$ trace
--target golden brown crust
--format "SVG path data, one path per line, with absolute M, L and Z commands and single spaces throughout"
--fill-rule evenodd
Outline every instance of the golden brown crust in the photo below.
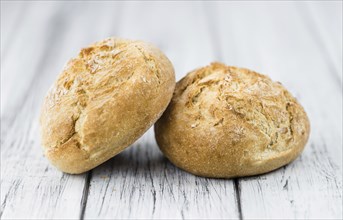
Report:
M 40 121 L 41 125 L 42 142 L 47 158 L 57 167 L 61 170 L 68 173 L 81 173 L 91 169 L 116 155 L 135 141 L 158 119 L 167 106 L 172 96 L 175 84 L 175 79 L 173 66 L 164 54 L 158 49 L 148 43 L 112 38 L 103 40 L 83 49 L 76 58 L 70 60 L 48 93 L 43 104 Z
M 228 66 L 218 63 L 213 63 L 210 65 L 193 71 L 177 83 L 173 98 L 167 109 L 155 125 L 156 140 L 161 150 L 168 159 L 177 166 L 191 173 L 202 176 L 209 177 L 226 178 L 259 174 L 276 169 L 294 160 L 302 151 L 308 139 L 310 128 L 309 121 L 303 108 L 297 101 L 280 83 L 274 82 L 268 77 L 246 69 Z

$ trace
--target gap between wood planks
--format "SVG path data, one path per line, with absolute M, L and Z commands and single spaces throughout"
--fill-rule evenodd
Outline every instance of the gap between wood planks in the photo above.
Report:
M 80 220 L 84 218 L 85 209 L 87 204 L 88 196 L 90 185 L 90 181 L 92 177 L 92 171 L 90 171 L 87 175 L 86 180 L 83 191 L 83 194 L 80 206 L 81 206 L 80 216 Z M 218 42 L 218 32 L 215 31 L 215 26 L 213 25 L 213 21 L 210 17 L 208 21 L 209 22 L 208 26 L 212 29 L 211 30 L 210 32 L 213 40 L 214 49 L 215 48 L 217 53 L 219 54 L 218 57 L 222 57 L 222 52 L 220 49 Z M 240 219 L 243 219 L 242 209 L 241 205 L 240 196 L 240 183 L 239 178 L 233 180 L 234 184 L 238 209 Z M 30 84 L 30 90 L 35 84 L 35 80 L 33 80 Z M 320 37 L 316 37 L 315 36 L 316 40 L 321 40 Z M 46 59 L 43 56 L 42 60 Z M 324 48 L 320 48 L 325 50 L 325 46 Z M 39 64 L 38 69 L 39 67 L 42 64 Z M 324 43 L 322 42 L 322 43 L 324 47 Z M 17 107 L 19 108 L 17 109 L 23 109 L 21 108 Z M 212 30 L 213 28 L 214 30 L 213 32 Z M 43 62 L 44 61 L 40 62 L 43 63 Z M 341 83 L 340 86 L 341 88 Z M 23 110 L 18 110 L 21 111 Z
M 80 207 L 80 215 L 79 219 L 82 220 L 84 219 L 86 209 L 88 200 L 88 197 L 90 189 L 90 184 L 92 177 L 92 170 L 91 170 L 87 172 L 86 180 L 85 183 L 82 197 Z M 122 5 L 118 6 L 117 7 L 116 14 L 115 12 L 113 20 L 116 21 L 116 25 L 113 25 L 113 30 L 109 31 L 113 37 L 113 35 L 112 33 L 118 34 L 118 29 L 120 29 L 120 18 L 122 17 L 121 14 L 123 11 Z
M 87 204 L 89 191 L 90 189 L 90 183 L 92 176 L 92 170 L 89 170 L 86 177 L 86 181 L 84 186 L 83 193 L 81 201 L 80 217 L 79 219 L 83 220 L 84 218 L 85 211 Z
M 36 67 L 36 72 L 33 74 L 35 78 L 30 80 L 27 87 L 28 87 L 21 96 L 20 99 L 23 102 L 16 105 L 15 111 L 11 111 L 7 116 L 13 120 L 8 124 L 9 130 L 13 130 L 15 122 L 18 121 L 18 117 L 16 116 L 16 112 L 23 116 L 25 113 L 25 106 L 29 105 L 27 100 L 31 100 L 30 99 L 33 95 L 42 86 L 38 85 L 43 81 L 40 79 L 43 72 L 45 72 L 41 70 L 45 69 L 48 62 L 45 62 L 52 59 L 51 57 L 52 55 L 51 50 L 57 49 L 59 44 L 51 44 L 54 46 L 49 48 L 50 54 L 48 51 L 48 47 L 46 46 L 42 53 L 41 52 L 42 56 L 39 61 Z M 80 205 L 79 216 L 80 220 L 84 218 L 89 195 L 91 180 L 93 178 L 92 171 L 87 173 L 86 180 L 84 183 Z M 60 20 L 59 18 L 63 15 L 62 21 L 63 20 L 68 19 L 68 16 L 63 16 L 64 15 L 60 10 L 50 19 L 49 23 L 54 23 Z M 46 38 L 46 42 L 43 44 L 50 45 L 50 41 L 54 41 L 54 34 L 48 34 Z M 49 27 L 56 29 L 53 24 Z M 183 219 L 184 217 L 182 211 L 181 212 Z M 25 91 L 30 91 L 30 93 L 26 93 Z M 65 176 L 68 174 L 64 174 Z
M 55 51 L 61 45 L 55 42 L 60 42 L 60 38 L 65 36 L 59 33 L 64 33 L 64 25 L 68 26 L 68 20 L 71 16 L 67 16 L 70 10 L 68 5 L 64 4 L 57 8 L 55 12 L 49 20 L 48 23 L 49 23 L 46 36 L 43 43 L 45 46 L 38 61 L 32 76 L 27 84 L 27 88 L 26 89 L 19 98 L 14 110 L 7 113 L 1 117 L 1 121 L 5 120 L 6 122 L 5 127 L 7 127 L 6 131 L 7 130 L 12 130 L 18 119 L 18 115 L 23 114 L 25 108 L 24 107 L 28 105 L 28 100 L 37 90 L 41 81 L 42 76 L 41 76 L 44 72 L 43 70 L 47 68 L 48 62 L 55 54 L 51 51 Z M 84 217 L 85 208 L 87 204 L 88 194 L 90 181 L 92 177 L 90 170 L 87 174 L 82 197 L 80 205 L 80 213 L 79 217 L 82 218 Z M 8 191 L 5 197 L 5 199 L 1 207 L 1 211 L 0 216 L 1 216 L 6 205 L 6 199 L 10 191 Z M 1 143 L 5 142 L 7 135 L 1 132 Z M 16 20 L 22 20 L 23 16 L 17 16 L 21 18 Z M 110 31 L 110 33 L 116 33 L 116 31 Z M 113 13 L 116 15 L 119 13 Z M 119 19 L 113 19 L 116 21 Z M 29 9 L 25 9 L 26 11 Z
M 240 188 L 239 180 L 240 179 L 236 178 L 234 180 L 234 186 L 236 197 L 237 204 L 238 208 L 239 219 L 243 219 L 243 215 L 241 203 L 241 199 Z
M 330 58 L 330 54 L 326 46 L 322 36 L 319 32 L 318 28 L 313 25 L 314 20 L 312 15 L 309 10 L 308 5 L 305 8 L 305 13 L 300 12 L 299 14 L 302 15 L 302 21 L 308 29 L 308 31 L 315 42 L 319 45 L 318 47 L 321 52 L 324 61 L 328 68 L 330 72 L 330 78 L 335 81 L 334 85 L 342 91 L 342 85 L 341 81 L 339 77 L 339 71 Z M 207 16 L 207 28 L 210 34 L 212 46 L 214 48 L 216 57 L 219 61 L 224 61 L 223 52 L 219 44 L 220 40 L 218 28 L 214 19 L 216 13 L 212 5 L 207 7 L 206 7 L 207 11 L 208 9 L 207 14 L 204 5 L 204 11 Z M 233 178 L 237 205 L 238 209 L 239 218 L 244 219 L 242 207 L 241 196 L 241 187 L 240 182 L 241 178 Z M 288 179 L 283 187 L 288 189 Z M 286 169 L 287 165 L 282 168 Z
M 206 7 L 203 3 L 203 9 L 205 13 L 207 16 L 207 27 L 210 34 L 210 37 L 212 41 L 212 45 L 216 59 L 221 61 L 224 60 L 223 57 L 223 53 L 219 44 L 219 37 L 218 35 L 219 33 L 216 27 L 215 22 L 213 19 L 215 13 L 214 12 L 213 6 L 209 7 Z M 241 202 L 240 185 L 239 178 L 234 178 L 233 181 L 237 207 L 239 219 L 241 220 L 243 219 L 243 215 Z M 206 8 L 208 11 L 208 13 L 206 13 Z
M 62 31 L 63 24 L 68 24 L 68 18 L 69 18 L 61 7 L 58 7 L 53 15 L 49 19 L 49 23 L 52 25 L 49 25 L 47 31 L 47 36 L 43 39 L 47 39 L 43 43 L 45 46 L 40 54 L 41 56 L 35 67 L 35 71 L 31 76 L 35 78 L 31 78 L 27 85 L 27 89 L 20 91 L 24 93 L 19 97 L 14 110 L 8 112 L 1 118 L 1 122 L 2 126 L 6 127 L 6 131 L 15 130 L 16 123 L 22 118 L 19 116 L 25 115 L 27 110 L 26 107 L 32 105 L 33 98 L 37 92 L 42 86 L 41 78 L 44 71 L 43 70 L 47 68 L 48 62 L 47 61 L 52 59 L 54 52 L 61 44 L 59 44 L 61 38 L 65 38 L 65 34 L 56 34 Z M 1 212 L 0 217 L 4 214 L 5 208 L 11 209 L 11 204 L 7 208 L 6 203 L 7 199 L 10 194 L 16 191 L 14 187 L 13 191 L 10 189 L 2 193 L 6 193 L 5 198 L 1 206 Z M 4 136 L 2 130 L 1 133 L 1 145 L 11 137 Z M 8 119 L 6 124 L 4 126 L 3 121 L 4 119 Z M 28 118 L 33 121 L 34 117 L 33 116 Z M 30 126 L 28 131 L 31 131 L 32 121 Z M 33 146 L 30 145 L 26 147 L 28 149 Z M 11 144 L 7 149 L 13 145 Z M 56 38 L 59 37 L 59 40 Z M 18 183 L 20 183 L 21 179 Z
M 6 113 L 1 119 L 1 123 L 3 126 L 3 119 L 9 119 L 10 123 L 6 123 L 4 126 L 8 130 L 12 131 L 16 129 L 17 122 L 20 121 L 22 115 L 26 115 L 27 109 L 26 107 L 32 105 L 33 101 L 31 100 L 36 100 L 37 103 L 37 93 L 39 93 L 44 83 L 43 79 L 47 79 L 47 75 L 45 70 L 47 69 L 48 65 L 53 58 L 55 54 L 57 48 L 60 48 L 61 44 L 60 42 L 66 37 L 65 30 L 70 27 L 70 23 L 66 21 L 70 18 L 69 14 L 70 10 L 68 7 L 56 7 L 55 11 L 51 17 L 49 17 L 48 24 L 46 31 L 47 34 L 45 35 L 43 43 L 44 47 L 39 54 L 41 55 L 38 60 L 38 61 L 34 67 L 34 71 L 32 75 L 35 78 L 30 78 L 27 83 L 24 89 L 20 91 L 21 93 L 15 105 L 16 105 L 14 110 L 6 112 Z M 11 209 L 11 203 L 6 206 L 7 196 L 15 192 L 15 188 L 13 191 L 11 188 L 5 192 L 4 200 L 1 206 L 1 216 L 4 212 L 5 208 Z M 1 144 L 7 140 L 11 139 L 10 135 L 3 136 L 3 132 L 1 132 Z M 30 124 L 32 125 L 32 121 L 34 118 L 34 116 L 29 115 Z M 32 132 L 32 127 L 27 130 Z M 68 177 L 64 173 L 62 177 Z M 27 150 L 28 149 L 33 146 L 27 146 Z M 8 145 L 7 149 L 13 145 L 10 146 Z

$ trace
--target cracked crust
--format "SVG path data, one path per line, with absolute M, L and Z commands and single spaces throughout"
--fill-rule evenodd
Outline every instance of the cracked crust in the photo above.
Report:
M 193 71 L 177 83 L 172 100 L 164 114 L 155 125 L 156 140 L 161 150 L 168 159 L 177 166 L 191 173 L 206 177 L 227 178 L 260 174 L 274 170 L 294 160 L 302 151 L 309 137 L 310 127 L 308 118 L 303 108 L 291 94 L 279 82 L 274 82 L 268 77 L 246 69 L 228 66 L 220 63 L 214 63 L 210 65 Z
M 81 173 L 91 169 L 116 155 L 137 140 L 160 116 L 167 106 L 172 96 L 175 84 L 174 69 L 167 57 L 157 48 L 147 43 L 122 39 L 110 38 L 82 49 L 77 57 L 70 60 L 48 93 L 43 104 L 40 118 L 42 142 L 46 157 L 59 169 L 68 173 Z

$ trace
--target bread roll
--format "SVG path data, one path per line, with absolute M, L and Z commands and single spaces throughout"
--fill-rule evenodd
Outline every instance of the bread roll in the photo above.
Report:
M 167 109 L 155 125 L 155 133 L 157 142 L 164 155 L 175 165 L 193 174 L 206 177 L 227 178 L 260 174 L 274 170 L 294 160 L 302 151 L 309 137 L 310 126 L 308 118 L 303 108 L 291 94 L 279 82 L 273 82 L 270 78 L 247 69 L 228 66 L 218 63 L 214 63 L 208 66 L 193 71 L 177 83 L 173 98 Z
M 166 56 L 158 49 L 150 44 L 141 41 L 137 41 L 109 38 L 81 50 L 77 57 L 70 60 L 48 93 L 43 104 L 40 118 L 42 142 L 46 157 L 50 160 L 52 164 L 62 171 L 75 174 L 87 171 L 97 166 L 122 151 L 140 137 L 158 119 L 169 103 L 175 86 L 175 79 L 173 66 Z

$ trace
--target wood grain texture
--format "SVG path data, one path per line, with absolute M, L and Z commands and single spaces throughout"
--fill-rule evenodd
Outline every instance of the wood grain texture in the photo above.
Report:
M 105 219 L 115 218 L 122 219 L 133 218 L 157 219 L 166 218 L 193 218 L 197 219 L 222 218 L 238 218 L 239 214 L 232 180 L 219 180 L 200 178 L 186 173 L 176 168 L 163 158 L 155 143 L 152 129 L 146 135 L 130 148 L 104 165 L 93 170 L 90 181 L 89 196 L 84 216 L 87 220 L 96 218 Z M 189 70 L 196 67 L 196 63 L 207 62 L 211 59 L 213 50 L 211 46 L 207 26 L 199 25 L 206 22 L 202 4 L 177 3 L 177 5 L 170 3 L 142 3 L 138 5 L 132 3 L 123 8 L 122 23 L 118 31 L 123 36 L 138 36 L 138 38 L 153 42 L 165 51 L 175 65 L 176 73 L 178 79 Z M 162 29 L 158 26 L 170 25 L 169 29 L 163 29 L 159 36 L 152 35 L 144 29 L 130 28 L 139 22 L 148 25 L 153 29 Z M 193 30 L 188 27 L 196 27 L 200 36 L 196 42 L 192 38 Z M 176 51 L 181 51 L 188 59 L 184 59 L 179 53 L 172 54 Z M 191 7 L 193 11 L 192 15 L 188 13 Z M 174 11 L 178 11 L 178 16 L 174 16 Z M 185 39 L 180 39 L 180 32 Z M 189 20 L 183 20 L 188 16 Z M 205 51 L 209 53 L 199 53 Z M 203 47 L 199 48 L 200 43 Z
M 241 5 L 229 8 L 222 5 L 217 5 L 215 13 L 221 18 L 218 22 L 219 37 L 230 35 L 233 40 L 221 39 L 221 45 L 225 45 L 222 59 L 229 63 L 233 56 L 238 65 L 246 66 L 263 73 L 269 74 L 273 79 L 283 82 L 293 93 L 304 106 L 310 118 L 312 130 L 310 140 L 301 157 L 289 165 L 269 174 L 247 178 L 240 178 L 239 183 L 243 218 L 277 218 L 282 217 L 287 219 L 300 218 L 342 218 L 342 141 L 341 137 L 342 129 L 342 96 L 340 83 L 334 75 L 330 73 L 332 63 L 327 63 L 323 52 L 319 46 L 319 40 L 303 16 L 294 4 L 275 3 L 271 5 L 260 5 L 241 7 Z M 234 27 L 234 31 L 223 28 L 228 25 Z M 239 26 L 235 26 L 234 18 L 240 20 Z M 331 34 L 341 34 L 336 31 Z M 232 51 L 238 51 L 234 55 Z M 302 8 L 308 5 L 301 5 Z M 258 44 L 259 48 L 254 45 Z
M 60 41 L 51 41 L 46 43 L 54 45 L 45 45 L 45 49 L 50 51 L 45 53 L 43 60 L 31 76 L 27 74 L 24 80 L 29 81 L 28 88 L 18 91 L 20 95 L 26 98 L 18 98 L 17 103 L 20 107 L 15 108 L 11 111 L 6 113 L 9 118 L 14 119 L 9 123 L 4 125 L 2 117 L 2 129 L 6 130 L 7 134 L 4 138 L 2 134 L 1 163 L 1 176 L 6 178 L 1 178 L 1 218 L 5 219 L 18 218 L 60 218 L 65 217 L 78 218 L 77 212 L 82 195 L 82 191 L 77 190 L 80 186 L 84 185 L 84 176 L 67 176 L 57 171 L 48 165 L 46 160 L 42 156 L 42 152 L 40 148 L 38 121 L 38 113 L 41 101 L 45 92 L 55 76 L 53 71 L 58 71 L 61 67 L 57 65 L 62 60 L 61 53 L 56 51 L 57 47 L 68 46 L 62 43 L 63 35 L 58 35 Z M 17 59 L 8 59 L 9 66 L 17 64 Z M 54 27 L 59 31 L 64 32 L 66 27 Z M 14 80 L 12 89 L 10 93 L 16 92 L 15 82 Z M 6 69 L 2 69 L 2 73 L 11 75 L 11 71 L 7 72 Z M 39 6 L 37 5 L 31 9 L 37 12 Z M 58 20 L 65 24 L 65 20 L 58 18 Z M 41 18 L 36 18 L 37 20 L 44 19 L 44 13 Z M 21 72 L 16 79 L 20 80 Z M 67 14 L 63 14 L 66 18 L 70 18 Z M 13 52 L 19 54 L 19 50 Z M 34 49 L 29 52 L 33 53 Z M 21 71 L 25 71 L 24 67 Z
M 40 70 L 44 63 L 45 56 L 46 56 L 52 39 L 55 35 L 49 33 L 55 29 L 51 24 L 55 14 L 55 21 L 61 19 L 57 15 L 59 11 L 59 5 L 53 5 L 49 4 L 41 14 L 41 17 L 36 15 L 40 13 L 41 9 L 39 4 L 35 3 L 22 5 L 15 2 L 13 6 L 7 2 L 1 9 L 8 7 L 6 5 L 12 6 L 14 11 L 19 11 L 16 18 L 4 15 L 1 20 L 5 23 L 3 26 L 8 30 L 7 34 L 13 33 L 11 37 L 4 36 L 4 44 L 1 48 L 1 55 L 5 54 L 1 58 L 1 120 L 2 124 L 1 133 L 2 139 L 4 139 L 7 131 L 6 127 L 13 123 L 14 117 L 23 104 L 35 77 L 37 78 L 41 72 Z M 26 16 L 33 18 L 31 19 L 25 19 Z M 25 11 L 23 16 L 20 11 Z M 4 22 L 10 22 L 9 26 Z M 19 19 L 22 21 L 12 22 Z M 25 40 L 21 37 L 25 35 Z M 41 43 L 33 43 L 36 41 Z
M 202 178 L 194 176 L 176 168 L 165 159 L 157 148 L 153 135 L 153 130 L 149 130 L 149 132 L 130 148 L 106 163 L 93 170 L 90 185 L 87 204 L 85 211 L 85 219 L 92 219 L 96 218 L 105 219 L 135 219 L 139 218 L 150 219 L 152 218 L 157 219 L 165 218 L 176 219 L 191 218 L 195 219 L 224 218 L 238 218 L 238 211 L 236 205 L 232 181 Z
M 342 2 L 215 2 L 88 2 L 63 2 L 1 2 L 1 209 L 0 213 L 1 219 L 25 218 L 58 219 L 129 219 L 145 218 L 214 219 L 285 218 L 289 219 L 320 218 L 342 219 L 342 16 Z M 231 180 L 210 179 L 197 177 L 178 169 L 165 159 L 158 149 L 151 129 L 131 147 L 106 163 L 83 175 L 67 175 L 58 171 L 43 157 L 40 145 L 38 119 L 41 102 L 47 90 L 68 59 L 75 55 L 80 48 L 98 40 L 112 35 L 152 42 L 163 50 L 174 64 L 178 80 L 191 70 L 214 61 L 221 61 L 227 64 L 245 67 L 270 75 L 272 79 L 282 82 L 302 103 L 310 118 L 312 130 L 310 140 L 301 157 L 289 165 L 265 175 Z
M 63 174 L 51 166 L 43 156 L 40 144 L 38 118 L 41 102 L 47 90 L 67 60 L 77 52 L 81 47 L 94 41 L 101 35 L 105 35 L 106 30 L 99 26 L 98 32 L 93 35 L 89 34 L 89 25 L 94 25 L 91 16 L 87 17 L 95 7 L 91 5 L 81 5 L 74 3 L 68 4 L 57 2 L 31 4 L 28 13 L 40 20 L 48 19 L 47 28 L 38 33 L 47 35 L 41 52 L 38 48 L 22 47 L 30 49 L 30 53 L 36 52 L 44 55 L 39 60 L 37 66 L 32 68 L 33 73 L 20 78 L 25 70 L 25 65 L 18 71 L 17 76 L 8 82 L 14 85 L 8 89 L 8 94 L 17 93 L 18 96 L 8 100 L 18 106 L 12 109 L 5 104 L 8 109 L 1 119 L 2 138 L 1 149 L 1 219 L 24 218 L 42 218 L 46 219 L 79 218 L 82 210 L 82 202 L 88 198 L 83 198 L 87 187 L 86 182 L 87 174 L 76 176 Z M 40 6 L 47 10 L 54 7 L 53 16 L 49 21 L 50 15 L 37 13 Z M 98 16 L 99 21 L 105 21 L 112 18 L 112 14 L 106 13 L 102 16 Z M 10 57 L 5 61 L 10 66 L 17 65 L 18 60 Z M 26 82 L 26 89 L 22 85 L 18 91 L 16 87 L 16 80 Z M 17 74 L 7 69 L 1 69 L 2 75 Z M 10 123 L 4 123 L 5 116 L 11 119 Z M 19 55 L 22 49 L 13 51 L 14 54 Z M 79 13 L 75 13 L 75 7 L 78 7 Z M 34 46 L 42 42 L 33 42 Z

